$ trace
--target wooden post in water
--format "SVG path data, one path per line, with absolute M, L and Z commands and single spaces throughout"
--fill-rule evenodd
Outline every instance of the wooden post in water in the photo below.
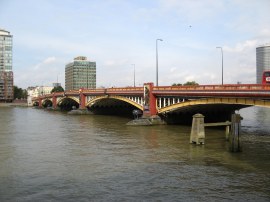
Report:
M 242 116 L 241 118 L 240 114 L 232 114 L 231 127 L 231 131 L 229 139 L 230 149 L 231 152 L 238 152 L 242 151 L 241 138 L 240 136 L 241 132 L 241 122 Z
M 225 131 L 225 137 L 226 141 L 229 141 L 230 130 L 230 126 L 231 125 L 227 125 Z M 231 123 L 227 121 L 229 123 L 227 124 Z
M 205 140 L 205 136 L 204 121 L 204 116 L 201 114 L 197 114 L 193 115 L 192 127 L 190 137 L 190 143 L 203 144 L 204 144 Z

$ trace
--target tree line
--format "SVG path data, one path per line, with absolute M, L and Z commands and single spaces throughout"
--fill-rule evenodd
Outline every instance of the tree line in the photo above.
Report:
M 13 89 L 14 91 L 14 99 L 27 99 L 27 90 L 25 89 L 20 88 L 14 85 Z
M 27 95 L 27 90 L 25 89 L 20 88 L 15 85 L 14 86 L 13 88 L 14 92 L 13 90 L 14 94 L 14 99 L 27 99 L 28 93 Z M 58 87 L 54 87 L 51 91 L 51 93 L 56 92 L 62 92 L 65 90 L 60 86 L 56 86 Z
M 197 82 L 193 81 L 189 81 L 183 84 L 179 83 L 173 83 L 172 86 L 192 86 L 199 85 Z

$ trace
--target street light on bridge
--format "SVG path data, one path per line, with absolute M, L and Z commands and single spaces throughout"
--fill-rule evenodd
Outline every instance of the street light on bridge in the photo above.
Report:
M 223 84 L 223 51 L 222 47 L 216 47 L 217 49 L 221 49 L 222 59 L 222 86 Z
M 135 64 L 130 64 L 133 65 L 134 69 L 134 88 L 135 86 Z
M 156 86 L 158 86 L 158 41 L 164 41 L 161 39 L 156 39 Z

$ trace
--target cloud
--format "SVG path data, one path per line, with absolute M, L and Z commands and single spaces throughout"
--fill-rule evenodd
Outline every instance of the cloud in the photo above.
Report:
M 27 67 L 23 69 L 14 69 L 15 79 L 14 84 L 24 88 L 26 88 L 30 86 L 42 86 L 40 85 L 48 86 L 52 86 L 52 83 L 56 83 L 57 77 L 64 87 L 64 76 L 62 71 L 57 68 L 64 62 L 60 59 L 58 59 L 54 56 L 52 56 L 42 60 L 42 61 L 32 66 Z
M 223 48 L 223 50 L 229 52 L 236 52 L 240 53 L 240 52 L 252 50 L 256 49 L 256 48 L 258 45 L 258 40 L 256 39 L 252 39 L 254 40 L 247 40 L 243 42 L 238 43 L 233 47 L 229 47 L 231 46 L 225 45 Z
M 55 51 L 67 54 L 68 53 L 73 53 L 78 52 L 76 53 L 85 52 L 89 52 L 90 49 L 87 47 L 89 47 L 87 42 L 83 43 L 71 41 L 68 41 L 67 39 L 55 37 L 45 36 L 46 35 L 27 34 L 29 35 L 24 35 L 18 36 L 16 43 L 18 43 L 15 45 L 19 45 L 29 49 L 37 51 L 46 50 Z
M 176 67 L 172 67 L 171 69 L 170 67 L 170 72 L 172 73 L 176 71 L 178 69 Z
M 48 64 L 53 63 L 56 59 L 54 56 L 52 57 L 46 58 L 43 62 L 44 64 Z
M 41 69 L 45 66 L 50 65 L 48 64 L 53 64 L 55 62 L 56 58 L 53 56 L 54 57 L 49 57 L 45 59 L 41 62 L 35 65 L 34 65 L 33 69 L 36 70 L 36 71 Z

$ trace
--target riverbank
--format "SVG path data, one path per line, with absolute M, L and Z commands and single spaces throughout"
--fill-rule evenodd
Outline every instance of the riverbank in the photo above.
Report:
M 27 103 L 0 103 L 0 107 L 28 107 Z

